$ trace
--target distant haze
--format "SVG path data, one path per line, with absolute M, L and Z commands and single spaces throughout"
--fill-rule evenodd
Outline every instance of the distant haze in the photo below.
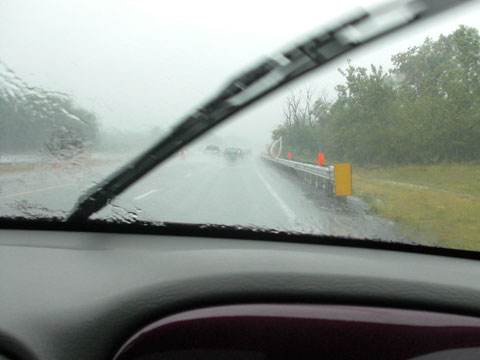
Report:
M 262 58 L 271 54 L 357 5 L 357 1 L 322 2 L 318 1 L 172 1 L 134 0 L 112 1 L 76 1 L 49 0 L 35 1 L 3 0 L 0 4 L 0 59 L 30 84 L 48 89 L 72 94 L 76 102 L 96 112 L 100 121 L 101 132 L 116 129 L 122 133 L 158 130 L 166 131 L 178 120 L 213 94 L 233 75 Z M 346 64 L 344 59 L 302 83 L 295 84 L 281 92 L 269 102 L 265 102 L 239 116 L 243 120 L 241 124 L 223 126 L 221 132 L 225 138 L 238 143 L 242 137 L 247 143 L 260 145 L 269 140 L 270 132 L 282 119 L 283 100 L 287 92 L 312 83 L 317 90 L 332 93 L 333 86 L 342 80 L 335 68 Z M 390 43 L 390 51 L 384 51 L 383 56 L 374 56 L 366 50 L 356 53 L 353 64 L 365 66 L 373 62 L 388 66 L 390 54 L 413 45 L 411 39 Z M 438 31 L 450 32 L 456 25 L 437 19 Z M 418 30 L 411 30 L 415 40 L 421 42 L 426 34 Z M 473 17 L 470 25 L 477 25 Z

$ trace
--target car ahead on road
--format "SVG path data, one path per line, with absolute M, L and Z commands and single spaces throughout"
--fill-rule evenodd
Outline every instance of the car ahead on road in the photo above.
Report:
M 243 158 L 243 153 L 241 149 L 239 148 L 235 148 L 229 147 L 231 148 L 225 148 L 223 152 L 223 154 L 226 160 L 230 162 L 235 162 Z
M 204 150 L 204 154 L 209 155 L 213 155 L 218 156 L 221 154 L 221 150 L 218 146 L 214 145 L 207 145 Z
M 478 229 L 478 218 L 470 219 L 467 212 L 454 217 L 456 222 L 466 219 L 462 232 L 449 232 L 449 246 L 422 237 L 422 231 L 433 226 L 425 212 L 421 224 L 408 234 L 410 242 L 400 243 L 388 236 L 353 237 L 339 224 L 353 212 L 357 228 L 378 222 L 374 212 L 390 211 L 393 218 L 401 216 L 393 200 L 417 193 L 407 208 L 411 222 L 417 207 L 423 211 L 442 199 L 476 209 L 478 193 L 464 193 L 463 166 L 453 166 L 457 180 L 454 191 L 408 183 L 410 164 L 400 168 L 403 180 L 368 177 L 370 168 L 377 174 L 383 156 L 395 155 L 399 162 L 423 152 L 421 174 L 444 147 L 424 147 L 413 135 L 424 130 L 425 140 L 439 141 L 432 133 L 438 127 L 442 136 L 453 132 L 455 141 L 443 145 L 454 154 L 475 154 L 468 141 L 478 144 L 478 85 L 480 36 L 466 27 L 435 42 L 430 36 L 421 47 L 416 44 L 423 25 L 446 27 L 478 22 L 478 14 L 467 1 L 391 1 L 381 7 L 355 11 L 331 23 L 333 4 L 297 2 L 292 6 L 239 2 L 234 11 L 220 3 L 134 2 L 3 2 L 0 16 L 5 57 L 36 83 L 31 85 L 0 61 L 0 150 L 47 152 L 43 139 L 56 143 L 59 127 L 80 135 L 72 150 L 99 147 L 109 129 L 145 130 L 124 152 L 136 150 L 136 157 L 125 163 L 112 144 L 127 142 L 120 131 L 117 142 L 108 142 L 110 159 L 80 172 L 61 169 L 0 173 L 0 360 L 281 359 L 477 359 L 480 355 L 480 254 L 476 243 L 464 244 L 469 228 Z M 219 130 L 237 136 L 240 128 L 248 141 L 263 129 L 249 119 L 273 119 L 285 115 L 271 126 L 274 141 L 282 135 L 284 148 L 295 147 L 294 157 L 317 153 L 325 146 L 342 162 L 358 159 L 358 193 L 366 192 L 367 204 L 359 198 L 325 199 L 313 187 L 258 160 L 251 169 L 204 167 L 205 161 L 167 161 L 186 146 L 231 117 L 244 115 L 245 126 Z M 263 102 L 257 117 L 242 112 L 315 69 L 333 70 L 321 84 L 332 83 L 338 76 L 334 60 L 345 60 L 344 82 L 316 98 L 293 92 L 280 102 L 273 97 L 269 115 L 264 114 L 268 102 Z M 241 66 L 266 51 L 265 47 L 282 41 L 310 18 L 317 22 L 321 16 L 329 25 L 231 78 L 224 73 L 228 65 Z M 171 127 L 171 132 L 147 147 L 143 146 L 157 124 L 138 123 L 137 119 L 164 119 L 178 112 L 178 100 L 195 99 L 213 84 L 226 85 Z M 174 204 L 181 214 L 201 214 L 211 205 L 215 219 L 197 222 L 164 221 Z M 375 66 L 355 68 L 348 58 L 363 52 L 364 60 L 381 59 L 396 66 L 391 72 Z M 316 209 L 307 218 L 328 218 L 320 234 L 301 221 L 301 209 Z M 404 44 L 407 52 L 391 57 L 390 50 L 378 55 L 374 49 Z M 272 229 L 259 222 L 265 212 L 282 224 Z M 75 90 L 75 99 L 60 91 L 46 90 L 54 83 Z M 359 138 L 366 139 L 362 152 L 349 142 Z M 228 197 L 231 207 L 218 210 L 219 198 Z M 377 199 L 387 187 L 397 190 L 389 198 Z M 391 154 L 387 149 L 404 143 L 406 151 Z M 80 107 L 82 100 L 95 106 L 95 111 Z M 205 153 L 220 154 L 220 149 L 213 145 Z M 444 16 L 431 23 L 421 22 L 435 15 Z M 181 194 L 172 197 L 172 191 L 183 185 Z M 465 123 L 455 128 L 447 119 Z M 181 100 L 182 110 L 192 104 Z M 372 212 L 359 211 L 371 204 Z M 333 208 L 342 213 L 329 217 Z M 459 140 L 462 129 L 469 135 Z M 242 221 L 246 213 L 253 222 Z M 134 192 L 140 182 L 142 193 Z M 395 142 L 385 136 L 394 133 Z

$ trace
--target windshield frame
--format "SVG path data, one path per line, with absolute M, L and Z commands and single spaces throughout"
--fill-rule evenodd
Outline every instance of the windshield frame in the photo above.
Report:
M 424 245 L 416 243 L 402 243 L 377 239 L 360 239 L 335 235 L 323 235 L 263 229 L 224 225 L 211 225 L 168 222 L 156 223 L 141 221 L 129 224 L 97 219 L 86 222 L 63 222 L 59 219 L 45 218 L 27 219 L 19 217 L 15 218 L 0 218 L 2 227 L 0 230 L 14 231 L 19 230 L 93 233 L 152 235 L 158 236 L 226 239 L 294 244 L 301 244 L 321 246 L 345 247 L 374 250 L 384 250 L 408 253 L 413 253 L 474 260 L 480 260 L 480 252 L 451 248 Z M 108 243 L 91 243 L 95 248 L 108 246 Z M 15 238 L 11 244 L 18 246 Z

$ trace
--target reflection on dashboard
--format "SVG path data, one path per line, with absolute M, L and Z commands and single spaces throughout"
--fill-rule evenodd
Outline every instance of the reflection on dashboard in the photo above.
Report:
M 480 319 L 466 316 L 411 310 L 355 306 L 280 304 L 252 304 L 213 307 L 200 309 L 177 314 L 155 322 L 135 334 L 117 353 L 115 360 L 192 359 L 243 359 L 247 360 L 268 359 L 445 359 L 469 359 L 480 353 Z

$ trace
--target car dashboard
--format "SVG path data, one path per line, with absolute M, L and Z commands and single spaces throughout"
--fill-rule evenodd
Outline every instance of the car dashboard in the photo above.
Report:
M 357 349 L 355 358 L 413 358 L 433 353 L 432 358 L 472 358 L 480 344 L 480 282 L 480 264 L 474 259 L 380 249 L 336 245 L 212 237 L 40 230 L 2 229 L 0 233 L 0 354 L 7 359 L 210 359 L 225 358 L 240 359 L 309 357 L 316 358 L 321 350 L 324 358 L 351 358 L 352 353 L 345 349 Z M 397 351 L 397 349 L 414 348 L 416 353 Z M 446 351 L 459 351 L 455 356 Z M 388 326 L 379 332 L 378 326 Z

